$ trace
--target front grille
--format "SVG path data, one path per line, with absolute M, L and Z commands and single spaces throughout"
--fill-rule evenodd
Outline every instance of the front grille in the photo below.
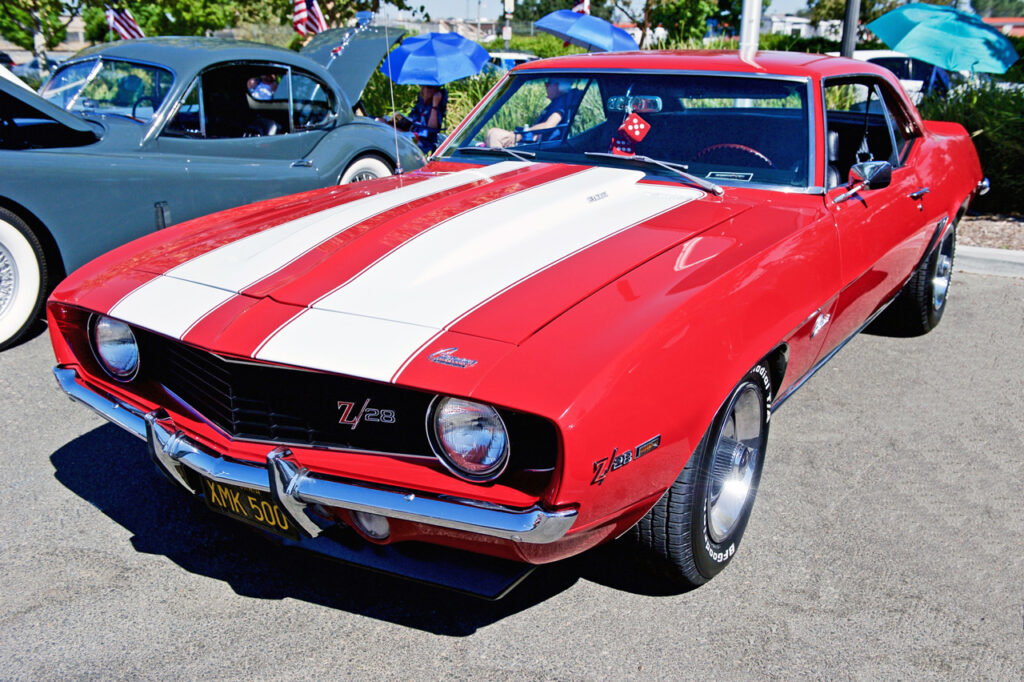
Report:
M 348 377 L 246 362 L 230 361 L 218 356 L 157 335 L 143 332 L 138 335 L 145 376 L 162 385 L 199 414 L 235 438 L 310 446 L 331 447 L 427 456 L 431 454 L 424 427 L 426 412 L 434 395 Z
M 231 360 L 140 329 L 135 329 L 142 361 L 140 378 L 158 383 L 197 413 L 236 439 L 314 447 L 322 447 L 434 457 L 426 436 L 426 416 L 434 394 L 340 375 Z M 555 466 L 558 444 L 556 426 L 542 417 L 499 408 L 509 432 L 512 455 L 509 470 L 549 469 Z

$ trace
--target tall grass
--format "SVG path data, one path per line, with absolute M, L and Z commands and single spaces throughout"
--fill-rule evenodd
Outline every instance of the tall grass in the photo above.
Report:
M 980 158 L 983 171 L 991 183 L 992 191 L 976 200 L 971 208 L 981 212 L 1010 213 L 1024 213 L 1024 89 L 1002 89 L 993 83 L 980 86 L 956 90 L 943 96 L 928 96 L 917 106 L 924 119 L 958 122 L 964 126 L 972 137 Z

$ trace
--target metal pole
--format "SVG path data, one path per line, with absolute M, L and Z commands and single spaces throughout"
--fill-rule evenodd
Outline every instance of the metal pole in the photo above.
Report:
M 752 60 L 758 48 L 762 8 L 762 0 L 744 0 L 742 8 L 740 40 L 739 47 L 741 59 Z
M 858 26 L 861 0 L 847 0 L 843 28 L 841 47 L 841 55 L 845 57 L 852 57 L 856 46 L 858 35 Z
M 482 0 L 477 0 L 477 34 L 476 39 L 478 42 L 482 40 L 481 25 L 481 6 Z

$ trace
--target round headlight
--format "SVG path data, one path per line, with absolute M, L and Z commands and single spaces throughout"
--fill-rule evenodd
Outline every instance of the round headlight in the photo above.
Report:
M 139 357 L 138 346 L 134 335 L 128 325 L 124 323 L 105 316 L 98 316 L 93 319 L 92 332 L 92 339 L 96 356 L 107 372 L 116 379 L 123 381 L 130 380 L 137 371 L 139 364 Z
M 441 461 L 456 475 L 474 481 L 490 480 L 500 475 L 508 462 L 509 446 L 506 428 L 500 416 L 494 408 L 484 404 L 453 398 L 444 398 L 437 401 L 433 413 L 433 434 Z

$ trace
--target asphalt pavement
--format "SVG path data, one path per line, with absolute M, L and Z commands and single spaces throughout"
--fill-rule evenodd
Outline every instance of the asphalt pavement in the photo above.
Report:
M 0 678 L 262 679 L 382 679 L 863 678 L 1024 679 L 1024 351 L 1024 279 L 957 273 L 945 319 L 934 333 L 917 339 L 857 338 L 773 416 L 765 473 L 748 531 L 733 563 L 711 583 L 683 594 L 661 594 L 615 554 L 604 550 L 540 570 L 504 600 L 493 604 L 388 578 L 272 546 L 230 520 L 214 516 L 157 477 L 140 442 L 63 397 L 50 374 L 52 358 L 45 333 L 0 355 Z

